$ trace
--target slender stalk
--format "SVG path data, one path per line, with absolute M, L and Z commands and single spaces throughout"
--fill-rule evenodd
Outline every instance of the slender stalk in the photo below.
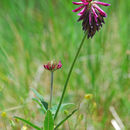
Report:
M 87 32 L 85 32 L 84 36 L 81 42 L 77 52 L 75 56 L 74 60 L 69 71 L 66 81 L 64 87 L 61 98 L 60 97 L 60 101 L 55 114 L 54 119 L 55 121 L 56 118 L 62 103 L 65 93 L 68 83 L 68 82 L 70 78 L 70 76 L 72 72 L 73 68 L 78 57 L 80 51 L 85 40 Z
M 57 125 L 54 129 L 55 130 L 61 125 L 69 118 L 79 109 L 75 109 L 74 112 L 73 110 L 71 114 L 70 114 L 64 119 L 59 123 Z
M 53 90 L 53 72 L 51 72 L 51 80 L 50 93 L 50 109 L 51 107 L 52 102 Z

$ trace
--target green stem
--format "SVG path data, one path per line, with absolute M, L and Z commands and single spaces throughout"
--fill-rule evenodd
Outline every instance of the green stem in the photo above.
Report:
M 52 102 L 53 90 L 53 72 L 51 72 L 51 84 L 50 91 L 51 89 L 50 94 L 50 109 L 51 107 Z
M 73 110 L 71 114 L 70 114 L 57 125 L 54 129 L 55 130 L 61 125 L 69 118 L 79 109 L 75 109 L 74 112 Z
M 77 52 L 75 56 L 74 60 L 72 64 L 69 72 L 66 80 L 62 94 L 62 96 L 61 96 L 59 104 L 54 117 L 54 121 L 56 118 L 62 103 L 64 96 L 68 83 L 68 82 L 70 78 L 70 76 L 72 72 L 73 68 L 78 57 L 80 51 L 85 40 L 87 32 L 85 32 L 84 36 L 81 42 Z

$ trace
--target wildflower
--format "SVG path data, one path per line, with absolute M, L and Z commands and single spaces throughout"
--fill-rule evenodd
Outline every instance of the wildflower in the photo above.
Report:
M 82 25 L 83 30 L 88 32 L 88 38 L 92 37 L 91 38 L 95 35 L 96 31 L 99 31 L 100 27 L 102 27 L 102 24 L 106 22 L 104 22 L 104 17 L 107 17 L 107 14 L 97 5 L 110 6 L 110 4 L 104 3 L 99 1 L 87 0 L 81 0 L 81 2 L 71 2 L 76 5 L 81 5 L 81 6 L 74 10 L 72 11 L 74 12 L 78 12 L 76 11 L 82 10 L 77 14 L 81 17 L 77 20 L 79 21 L 83 20 Z
M 52 62 L 48 62 L 48 64 L 43 65 L 45 69 L 46 69 L 53 72 L 56 70 L 61 68 L 62 66 L 61 61 L 58 62 L 60 63 L 58 63 L 54 61 L 50 61 Z
M 20 129 L 23 130 L 27 130 L 27 126 L 24 126 Z
M 87 94 L 83 97 L 86 99 L 91 99 L 93 96 L 93 94 Z
M 6 112 L 2 112 L 1 115 L 1 117 L 6 118 L 4 117 L 8 117 L 7 116 Z

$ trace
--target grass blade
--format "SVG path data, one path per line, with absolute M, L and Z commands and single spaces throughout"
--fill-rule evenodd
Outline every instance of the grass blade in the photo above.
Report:
M 38 130 L 40 130 L 42 129 L 32 123 L 22 118 L 15 116 L 13 117 L 17 119 L 18 119 L 26 123 L 34 128 Z

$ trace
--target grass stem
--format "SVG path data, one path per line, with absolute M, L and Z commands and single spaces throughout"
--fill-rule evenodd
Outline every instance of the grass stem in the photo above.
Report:
M 67 87 L 70 77 L 71 74 L 76 61 L 78 57 L 80 51 L 85 40 L 85 39 L 87 36 L 86 37 L 87 32 L 85 32 L 84 36 L 81 42 L 76 54 L 74 60 L 72 64 L 69 72 L 66 80 L 62 94 L 62 96 L 61 96 L 59 104 L 54 117 L 54 121 L 56 118 L 62 103 L 65 93 Z

